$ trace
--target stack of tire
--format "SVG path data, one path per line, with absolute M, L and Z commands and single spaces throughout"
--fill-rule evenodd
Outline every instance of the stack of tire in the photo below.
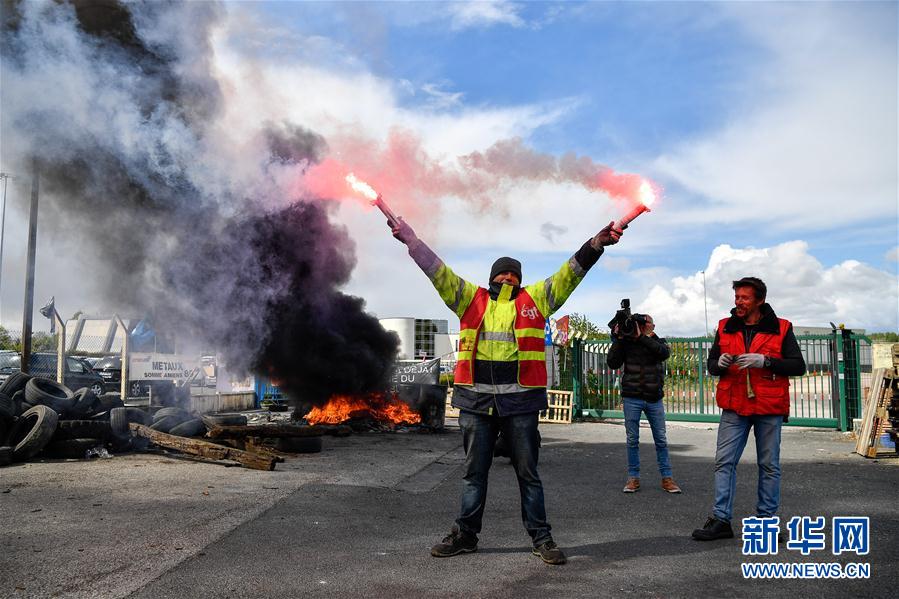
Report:
M 0 466 L 13 461 L 25 461 L 39 454 L 55 458 L 85 458 L 89 449 L 107 447 L 117 452 L 138 449 L 129 432 L 128 422 L 138 422 L 149 424 L 149 416 L 140 409 L 124 407 L 119 396 L 108 394 L 97 397 L 86 387 L 73 392 L 67 387 L 49 379 L 30 376 L 24 373 L 13 373 L 0 387 Z
M 158 410 L 153 416 L 150 428 L 161 432 L 184 437 L 192 437 L 204 434 L 207 430 L 205 425 L 201 419 L 196 417 L 183 409 L 175 407 L 166 407 Z

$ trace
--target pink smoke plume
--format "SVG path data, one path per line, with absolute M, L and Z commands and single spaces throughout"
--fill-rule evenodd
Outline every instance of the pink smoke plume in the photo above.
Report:
M 647 185 L 658 195 L 660 187 L 638 174 L 616 172 L 610 167 L 596 163 L 589 157 L 567 153 L 560 157 L 539 153 L 527 147 L 520 138 L 500 140 L 482 152 L 475 152 L 452 159 L 437 159 L 426 152 L 417 136 L 405 130 L 393 129 L 383 145 L 373 140 L 349 136 L 328 139 L 333 155 L 307 170 L 298 182 L 298 191 L 325 198 L 342 199 L 353 197 L 361 202 L 366 202 L 365 198 L 351 193 L 344 177 L 351 172 L 368 183 L 381 194 L 402 214 L 412 216 L 429 207 L 428 200 L 444 196 L 454 196 L 470 202 L 479 210 L 504 209 L 491 198 L 505 185 L 517 182 L 550 182 L 578 184 L 589 190 L 603 193 L 611 199 L 625 203 L 628 208 L 641 202 L 641 185 L 644 196 Z

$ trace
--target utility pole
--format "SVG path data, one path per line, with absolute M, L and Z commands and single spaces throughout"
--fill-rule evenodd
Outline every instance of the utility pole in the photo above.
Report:
M 3 254 L 3 249 L 5 233 L 5 216 L 6 202 L 8 181 L 11 176 L 7 173 L 0 172 L 0 178 L 3 182 L 2 207 L 2 216 L 0 216 L 0 307 L 2 307 L 2 276 Z M 2 308 L 0 308 L 0 323 L 2 323 Z
M 706 281 L 705 270 L 702 270 L 703 286 L 704 305 L 705 319 L 705 326 L 706 336 L 709 337 L 708 318 L 708 314 L 706 294 Z
M 32 318 L 33 306 L 37 227 L 39 188 L 39 176 L 36 158 L 33 163 L 33 178 L 30 210 L 27 255 L 26 277 L 22 334 L 22 346 L 21 371 L 26 373 L 30 372 L 30 360 L 32 341 Z

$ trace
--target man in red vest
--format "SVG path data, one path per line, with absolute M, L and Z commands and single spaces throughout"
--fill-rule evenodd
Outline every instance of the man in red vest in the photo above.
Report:
M 567 560 L 552 538 L 546 516 L 543 488 L 537 469 L 539 443 L 538 414 L 547 407 L 544 329 L 547 318 L 561 307 L 603 252 L 605 246 L 617 243 L 622 232 L 611 223 L 588 241 L 550 277 L 523 287 L 520 261 L 507 257 L 498 258 L 492 266 L 487 289 L 460 278 L 400 219 L 393 229 L 394 236 L 408 246 L 409 254 L 428 277 L 446 304 L 460 319 L 460 336 L 454 380 L 453 405 L 461 410 L 459 420 L 466 457 L 460 514 L 448 536 L 430 549 L 434 557 L 446 557 L 476 551 L 486 501 L 488 473 L 491 466 L 497 437 L 502 432 L 518 479 L 524 525 L 532 540 L 533 553 L 549 564 L 563 564 Z
M 767 291 L 766 283 L 755 277 L 746 277 L 734 282 L 735 304 L 731 317 L 720 320 L 714 343 L 709 354 L 707 366 L 710 374 L 720 376 L 715 399 L 722 411 L 718 431 L 715 465 L 715 502 L 712 515 L 702 528 L 693 531 L 692 538 L 703 541 L 734 537 L 730 522 L 736 485 L 736 468 L 746 444 L 750 429 L 754 429 L 758 469 L 758 497 L 756 510 L 758 517 L 775 517 L 780 506 L 780 442 L 782 424 L 788 420 L 790 408 L 790 390 L 789 377 L 805 375 L 806 367 L 790 322 L 777 317 L 770 305 L 765 302 Z

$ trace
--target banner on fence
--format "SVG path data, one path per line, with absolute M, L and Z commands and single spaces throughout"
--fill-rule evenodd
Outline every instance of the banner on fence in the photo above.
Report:
M 440 372 L 440 359 L 436 358 L 428 361 L 398 361 L 396 365 L 392 379 L 393 385 L 407 385 L 411 384 L 426 385 L 435 385 L 439 384 Z
M 130 354 L 128 376 L 130 380 L 182 380 L 188 378 L 193 370 L 197 368 L 199 363 L 197 358 L 183 355 L 134 352 Z

